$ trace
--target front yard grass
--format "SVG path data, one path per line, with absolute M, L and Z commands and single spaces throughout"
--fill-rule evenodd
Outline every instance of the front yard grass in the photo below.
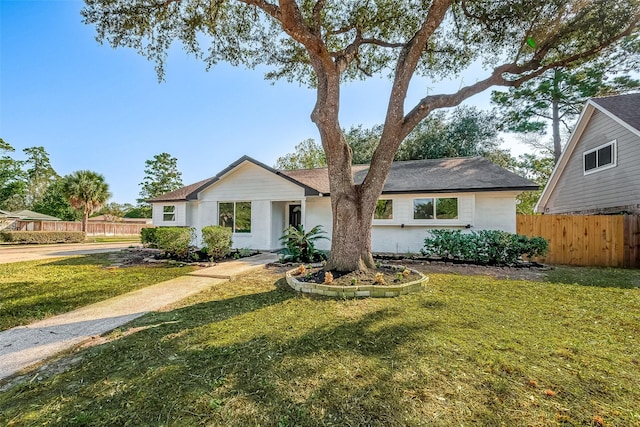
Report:
M 108 335 L 109 342 L 80 351 L 58 362 L 68 370 L 60 374 L 40 373 L 0 394 L 0 425 L 116 425 L 333 426 L 566 425 L 627 426 L 640 425 L 640 290 L 545 282 L 498 280 L 488 277 L 433 273 L 425 291 L 392 299 L 329 300 L 296 294 L 285 285 L 281 271 L 263 270 L 216 287 L 166 311 L 149 314 Z
M 176 277 L 184 275 L 195 267 L 162 266 L 158 267 L 135 267 L 115 269 L 105 269 L 109 265 L 108 254 L 97 254 L 82 257 L 0 264 L 0 331 L 67 311 Z

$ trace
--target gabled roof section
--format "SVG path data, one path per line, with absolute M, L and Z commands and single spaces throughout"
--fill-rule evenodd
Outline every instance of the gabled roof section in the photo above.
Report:
M 631 93 L 622 95 L 612 96 L 592 99 L 591 101 L 598 106 L 600 110 L 607 114 L 615 120 L 624 125 L 640 136 L 640 93 Z
M 320 193 L 315 189 L 305 184 L 294 179 L 281 171 L 272 168 L 246 155 L 232 163 L 213 177 L 189 185 L 162 195 L 148 200 L 148 202 L 170 202 L 196 200 L 199 193 L 218 181 L 238 167 L 246 162 L 248 162 L 260 167 L 280 177 L 305 189 L 305 195 L 317 195 Z
M 585 130 L 595 110 L 600 111 L 622 126 L 640 137 L 640 93 L 633 93 L 629 94 L 619 95 L 597 98 L 588 100 L 564 149 L 534 209 L 536 212 L 543 213 L 544 209 L 562 174 L 566 165 L 571 157 Z
M 481 157 L 433 159 L 397 162 L 393 163 L 383 189 L 383 194 L 424 193 L 465 192 L 482 191 L 522 191 L 539 189 L 536 184 L 505 169 Z M 329 194 L 329 182 L 327 168 L 282 171 L 282 172 L 324 194 Z M 369 165 L 354 165 L 352 168 L 355 184 L 362 183 L 368 171 Z

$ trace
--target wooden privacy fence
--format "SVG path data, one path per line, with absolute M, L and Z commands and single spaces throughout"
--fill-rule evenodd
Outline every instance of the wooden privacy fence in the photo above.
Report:
M 150 224 L 134 224 L 107 222 L 89 222 L 87 225 L 87 236 L 105 236 L 128 235 L 133 235 L 140 234 L 140 229 L 154 226 Z M 82 226 L 81 222 L 60 221 L 25 221 L 17 220 L 15 230 L 24 231 L 82 231 Z
M 592 216 L 574 215 L 517 215 L 517 233 L 529 236 L 539 236 L 549 240 L 549 252 L 546 257 L 542 257 L 538 261 L 551 264 L 561 264 L 587 266 L 629 267 L 636 268 L 640 267 L 640 215 L 596 215 Z

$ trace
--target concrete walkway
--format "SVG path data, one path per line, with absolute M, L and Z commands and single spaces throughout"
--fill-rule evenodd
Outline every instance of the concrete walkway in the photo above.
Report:
M 238 275 L 260 267 L 268 263 L 277 261 L 277 254 L 267 253 L 243 259 L 227 262 L 192 272 L 188 275 L 163 282 L 69 312 L 39 321 L 26 326 L 21 326 L 0 332 L 0 381 L 32 365 L 49 358 L 62 351 L 110 331 L 151 311 L 157 310 L 216 285 L 221 284 Z

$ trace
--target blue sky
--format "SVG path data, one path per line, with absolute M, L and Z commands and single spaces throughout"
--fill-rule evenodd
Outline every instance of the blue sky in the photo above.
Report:
M 222 64 L 206 72 L 204 64 L 185 54 L 177 45 L 168 58 L 165 82 L 159 83 L 152 63 L 130 49 L 114 49 L 95 40 L 95 29 L 82 23 L 80 13 L 83 3 L 77 0 L 0 0 L 0 137 L 17 149 L 13 157 L 22 158 L 22 148 L 43 145 L 50 155 L 52 166 L 61 176 L 84 168 L 104 174 L 113 195 L 111 200 L 120 203 L 135 203 L 144 174 L 144 161 L 164 151 L 177 158 L 185 185 L 212 176 L 244 154 L 272 166 L 278 157 L 292 151 L 295 145 L 306 138 L 318 138 L 317 131 L 309 116 L 316 96 L 313 90 L 284 82 L 271 83 L 263 79 L 264 70 L 247 70 Z M 348 84 L 343 90 L 340 119 L 342 127 L 361 124 L 368 127 L 383 121 L 389 85 L 385 79 Z M 438 85 L 417 79 L 407 100 L 408 106 L 424 95 L 427 86 L 445 92 L 455 91 L 461 85 L 461 79 Z M 467 104 L 488 108 L 489 91 L 470 99 Z

